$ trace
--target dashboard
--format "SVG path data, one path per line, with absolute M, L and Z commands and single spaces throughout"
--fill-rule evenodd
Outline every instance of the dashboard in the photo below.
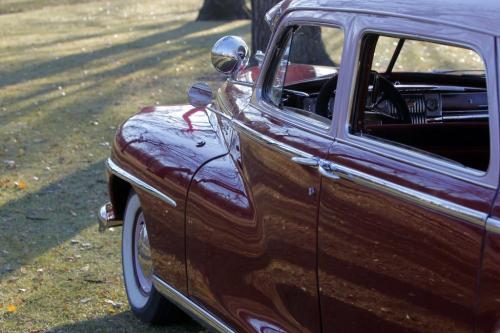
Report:
M 488 117 L 488 103 L 486 89 L 451 86 L 403 85 L 395 85 L 396 89 L 401 93 L 408 107 L 412 124 L 417 124 L 470 121 L 487 121 Z M 365 117 L 373 121 L 378 121 L 383 123 L 385 117 L 395 118 L 398 112 L 393 104 L 388 99 L 379 104 L 374 111 L 366 112 Z
M 488 101 L 486 89 L 481 87 L 468 87 L 451 85 L 403 84 L 396 82 L 394 86 L 402 96 L 408 107 L 412 124 L 422 124 L 431 123 L 488 121 Z M 300 86 L 286 87 L 283 94 L 284 107 L 289 107 L 302 110 L 309 114 L 316 115 L 316 105 L 321 86 L 316 83 L 316 87 L 311 81 Z M 397 118 L 397 109 L 390 100 L 385 99 L 369 111 L 365 111 L 365 121 L 369 124 L 377 124 L 394 123 Z M 368 88 L 367 107 L 370 103 L 372 87 Z M 334 96 L 331 97 L 329 109 L 333 109 Z

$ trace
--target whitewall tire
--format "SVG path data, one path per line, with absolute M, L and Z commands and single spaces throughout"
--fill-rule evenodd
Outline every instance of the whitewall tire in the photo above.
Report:
M 140 201 L 138 196 L 133 190 L 129 196 L 124 215 L 122 238 L 122 262 L 125 287 L 129 303 L 132 311 L 138 318 L 147 323 L 154 324 L 161 324 L 172 320 L 172 315 L 178 310 L 160 294 L 156 290 L 152 283 L 153 273 L 153 269 L 145 218 L 141 208 Z

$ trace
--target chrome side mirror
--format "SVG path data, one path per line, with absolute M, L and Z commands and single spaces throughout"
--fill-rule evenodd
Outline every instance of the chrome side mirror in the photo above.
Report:
M 197 108 L 201 108 L 205 107 L 211 103 L 213 99 L 212 89 L 205 83 L 196 83 L 188 89 L 188 97 L 189 103 L 193 106 Z
M 235 36 L 226 36 L 217 41 L 212 49 L 212 63 L 216 70 L 226 75 L 234 75 L 247 66 L 250 58 L 250 50 L 248 46 L 242 38 Z

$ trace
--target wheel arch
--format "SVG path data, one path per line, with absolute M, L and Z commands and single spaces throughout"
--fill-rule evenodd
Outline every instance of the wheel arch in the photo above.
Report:
M 113 206 L 115 215 L 117 219 L 123 219 L 127 203 L 128 198 L 132 189 L 131 184 L 124 180 L 114 175 L 110 175 L 108 184 L 109 190 L 109 194 L 111 202 Z

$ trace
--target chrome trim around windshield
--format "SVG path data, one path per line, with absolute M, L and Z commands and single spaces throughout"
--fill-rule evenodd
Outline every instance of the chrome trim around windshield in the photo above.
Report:
M 223 323 L 223 322 L 188 298 L 157 276 L 153 276 L 153 283 L 156 289 L 164 296 L 173 303 L 181 308 L 210 329 L 216 332 L 225 333 L 236 333 L 236 332 Z
M 116 176 L 132 184 L 133 185 L 138 187 L 159 199 L 163 201 L 174 208 L 177 207 L 177 203 L 171 198 L 155 188 L 130 173 L 119 166 L 110 158 L 106 162 L 106 166 L 109 171 Z
M 486 225 L 488 214 L 472 209 L 457 204 L 422 192 L 405 187 L 389 181 L 340 165 L 329 162 L 322 162 L 323 169 L 337 177 L 348 180 L 367 187 L 399 197 L 416 204 L 454 217 L 482 227 Z
M 500 220 L 496 218 L 491 218 L 491 217 L 487 219 L 486 224 L 486 229 L 487 231 L 495 234 L 500 235 Z

